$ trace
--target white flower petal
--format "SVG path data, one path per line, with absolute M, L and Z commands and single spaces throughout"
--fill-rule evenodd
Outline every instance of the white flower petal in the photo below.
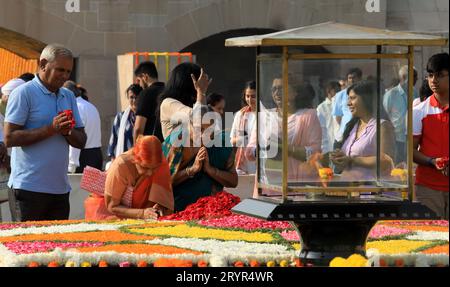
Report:
M 97 230 L 102 231 L 115 230 L 119 229 L 122 225 L 104 224 L 99 224 L 79 223 L 81 224 L 61 225 L 47 226 L 37 227 L 19 228 L 7 230 L 0 231 L 0 237 L 14 236 L 18 235 L 33 234 L 44 234 L 65 233 L 78 232 L 95 231 Z
M 414 240 L 429 241 L 438 240 L 449 241 L 449 233 L 447 232 L 426 231 L 425 231 L 416 231 L 415 234 L 405 237 L 409 240 Z

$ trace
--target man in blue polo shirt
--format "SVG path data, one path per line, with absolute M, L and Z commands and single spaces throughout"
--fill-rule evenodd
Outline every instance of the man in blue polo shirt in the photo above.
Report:
M 358 68 L 351 68 L 347 74 L 347 87 L 336 94 L 334 103 L 332 113 L 340 127 L 337 136 L 336 140 L 341 141 L 347 123 L 351 120 L 352 116 L 348 106 L 348 99 L 347 88 L 358 82 L 362 80 L 362 71 Z
M 86 136 L 73 93 L 61 87 L 69 79 L 73 66 L 73 57 L 71 51 L 64 47 L 56 44 L 46 46 L 40 57 L 39 66 L 39 71 L 35 79 L 21 86 L 13 91 L 9 98 L 5 121 L 5 143 L 8 147 L 12 147 L 11 164 L 12 170 L 8 186 L 10 187 L 9 196 L 10 207 L 13 220 L 18 221 L 43 220 L 61 220 L 68 219 L 70 210 L 69 199 L 70 187 L 67 173 L 69 145 L 82 149 L 86 142 Z M 68 115 L 63 111 L 72 110 L 75 126 Z

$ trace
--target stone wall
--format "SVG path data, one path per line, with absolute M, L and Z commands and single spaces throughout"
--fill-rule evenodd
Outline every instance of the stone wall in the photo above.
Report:
M 449 0 L 381 0 L 381 13 L 366 13 L 365 8 L 366 0 L 166 0 L 80 0 L 80 13 L 66 13 L 65 8 L 66 0 L 0 0 L 0 27 L 22 34 L 27 37 L 46 43 L 57 42 L 66 45 L 73 50 L 78 59 L 77 80 L 88 89 L 91 101 L 99 108 L 102 118 L 102 130 L 103 145 L 107 145 L 112 120 L 116 112 L 116 84 L 117 80 L 116 55 L 133 51 L 179 51 L 205 38 L 226 31 L 252 28 L 280 30 L 330 21 L 384 28 L 448 34 Z M 423 63 L 422 54 L 417 57 L 417 62 Z M 423 51 L 426 56 L 437 49 Z

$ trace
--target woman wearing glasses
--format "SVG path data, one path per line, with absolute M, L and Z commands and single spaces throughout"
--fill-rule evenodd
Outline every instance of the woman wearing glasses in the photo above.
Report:
M 135 122 L 136 116 L 135 114 L 137 109 L 136 100 L 142 89 L 138 84 L 132 84 L 126 91 L 127 98 L 129 102 L 129 106 L 126 110 L 121 112 L 116 115 L 112 129 L 111 135 L 108 148 L 108 155 L 110 159 L 110 163 L 107 164 L 107 169 L 112 161 L 121 154 L 129 150 L 133 145 L 133 130 Z
M 231 131 L 231 142 L 233 146 L 237 148 L 235 163 L 238 174 L 254 174 L 256 171 L 256 167 L 255 163 L 247 160 L 244 154 L 246 148 L 249 140 L 249 135 L 254 128 L 256 123 L 256 81 L 250 81 L 246 83 L 242 98 L 243 104 L 243 108 L 236 113 Z

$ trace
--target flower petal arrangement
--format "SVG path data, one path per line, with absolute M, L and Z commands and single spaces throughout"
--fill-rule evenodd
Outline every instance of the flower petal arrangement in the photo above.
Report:
M 295 229 L 287 222 L 269 222 L 241 215 L 232 214 L 230 210 L 239 200 L 225 192 L 215 196 L 203 199 L 188 208 L 187 212 L 176 214 L 159 221 L 126 220 L 97 222 L 89 221 L 64 221 L 44 222 L 0 223 L 0 266 L 23 267 L 187 267 L 221 267 L 225 266 L 246 267 L 301 267 L 305 265 L 297 258 L 300 248 L 299 237 Z M 382 266 L 449 266 L 448 221 L 386 221 L 378 223 L 371 231 L 367 243 L 367 259 L 356 255 L 348 258 L 336 258 L 331 265 L 339 267 Z

